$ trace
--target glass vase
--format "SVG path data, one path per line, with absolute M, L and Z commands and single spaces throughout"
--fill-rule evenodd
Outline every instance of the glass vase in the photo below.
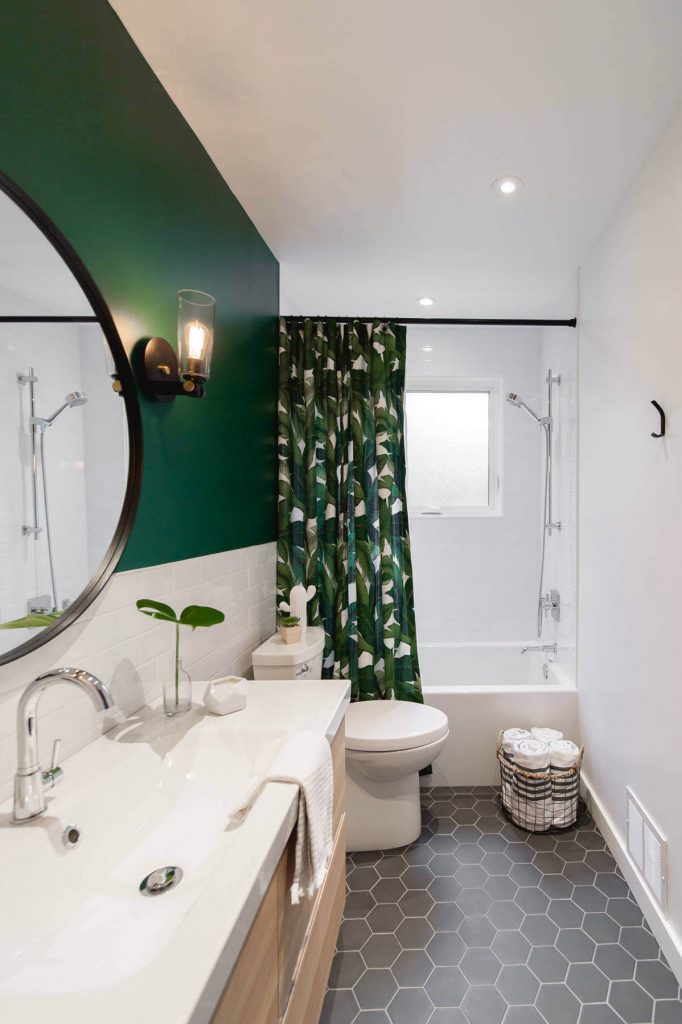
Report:
M 164 715 L 172 717 L 186 713 L 191 709 L 192 701 L 192 683 L 189 673 L 184 669 L 180 653 L 179 626 L 176 625 L 175 647 L 173 656 L 170 665 L 170 671 L 165 675 L 163 689 L 163 699 Z

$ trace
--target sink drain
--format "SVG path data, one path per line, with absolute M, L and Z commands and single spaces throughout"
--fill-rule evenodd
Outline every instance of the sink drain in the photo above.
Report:
M 176 866 L 165 866 L 152 872 L 145 877 L 140 884 L 139 891 L 145 896 L 155 896 L 163 894 L 178 885 L 183 876 L 183 872 L 181 868 Z

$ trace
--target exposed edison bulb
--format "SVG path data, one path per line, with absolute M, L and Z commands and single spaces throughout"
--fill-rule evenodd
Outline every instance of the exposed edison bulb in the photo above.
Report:
M 196 320 L 189 323 L 186 328 L 187 348 L 188 359 L 202 360 L 208 336 L 208 331 L 205 325 L 199 321 Z

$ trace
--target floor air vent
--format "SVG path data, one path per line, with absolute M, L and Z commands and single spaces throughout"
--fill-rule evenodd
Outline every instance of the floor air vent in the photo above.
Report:
M 629 788 L 627 788 L 627 812 L 628 850 L 632 859 L 637 866 L 654 898 L 661 908 L 665 908 L 666 894 L 666 842 L 644 811 Z

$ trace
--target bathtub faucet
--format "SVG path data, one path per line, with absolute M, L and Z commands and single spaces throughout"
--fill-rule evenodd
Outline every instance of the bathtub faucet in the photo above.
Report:
M 530 645 L 523 648 L 520 653 L 523 655 L 528 652 L 550 653 L 557 657 L 557 643 L 552 644 L 540 645 Z

